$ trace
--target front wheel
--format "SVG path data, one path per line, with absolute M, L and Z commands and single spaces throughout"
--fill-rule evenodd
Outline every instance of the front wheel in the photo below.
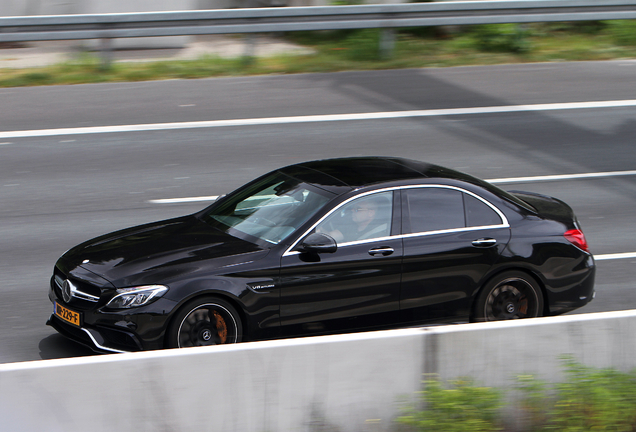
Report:
M 166 345 L 170 348 L 177 348 L 237 343 L 241 341 L 242 335 L 242 326 L 240 318 L 234 308 L 227 301 L 214 297 L 204 297 L 190 301 L 181 308 L 174 317 L 168 329 Z
M 478 296 L 475 304 L 474 315 L 474 320 L 479 322 L 538 317 L 542 315 L 543 309 L 543 296 L 537 282 L 528 274 L 516 271 L 509 271 L 496 276 L 486 284 Z

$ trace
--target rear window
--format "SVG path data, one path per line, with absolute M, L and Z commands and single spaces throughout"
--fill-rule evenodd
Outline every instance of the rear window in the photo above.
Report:
M 468 194 L 464 194 L 464 200 L 466 216 L 466 225 L 470 227 L 498 225 L 502 223 L 500 216 L 490 207 L 480 200 Z
M 439 188 L 419 188 L 406 190 L 406 198 L 407 214 L 410 216 L 406 224 L 406 233 L 414 233 L 452 229 L 465 227 L 464 206 L 462 196 L 462 192 L 456 190 Z
M 440 187 L 424 187 L 404 190 L 403 214 L 403 233 L 408 234 L 477 227 L 497 226 L 504 224 L 501 216 L 490 206 L 481 200 L 467 193 L 455 189 Z

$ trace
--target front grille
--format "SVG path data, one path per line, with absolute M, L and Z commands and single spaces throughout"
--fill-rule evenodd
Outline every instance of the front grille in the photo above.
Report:
M 100 288 L 98 287 L 75 278 L 68 278 L 73 285 L 73 295 L 71 299 L 68 303 L 72 308 L 80 310 L 89 310 L 94 308 L 100 300 L 101 294 Z M 61 301 L 65 303 L 62 291 L 64 282 L 68 277 L 56 268 L 51 283 L 54 291 L 57 298 Z

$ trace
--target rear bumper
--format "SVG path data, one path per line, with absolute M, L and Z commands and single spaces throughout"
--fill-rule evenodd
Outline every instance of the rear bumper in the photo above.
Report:
M 547 287 L 548 300 L 550 307 L 549 315 L 559 315 L 582 307 L 586 305 L 594 299 L 596 294 L 594 286 L 595 280 L 596 268 L 594 260 L 592 255 L 586 255 L 585 259 L 581 261 L 577 267 L 571 271 L 571 276 L 562 278 L 559 285 Z

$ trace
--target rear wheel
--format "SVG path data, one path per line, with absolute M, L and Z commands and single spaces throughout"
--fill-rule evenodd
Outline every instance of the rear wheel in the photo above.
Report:
M 203 297 L 191 301 L 186 304 L 177 312 L 168 329 L 167 336 L 167 346 L 171 348 L 177 348 L 237 343 L 241 341 L 242 335 L 242 326 L 240 318 L 235 310 L 227 301 L 214 297 Z
M 518 271 L 507 271 L 490 280 L 484 287 L 477 298 L 474 311 L 474 321 L 493 321 L 537 317 L 542 315 L 543 309 L 543 296 L 537 282 L 528 274 Z

